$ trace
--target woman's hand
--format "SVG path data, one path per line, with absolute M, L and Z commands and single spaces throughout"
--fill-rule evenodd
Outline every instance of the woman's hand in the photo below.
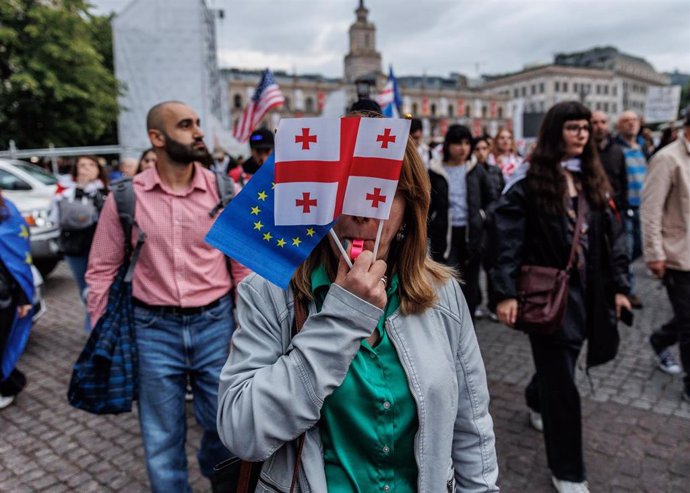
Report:
M 518 308 L 518 304 L 517 299 L 512 298 L 510 299 L 506 299 L 498 303 L 496 310 L 497 316 L 500 322 L 512 328 L 515 324 L 517 318 Z
M 365 250 L 354 261 L 352 269 L 349 269 L 342 256 L 340 258 L 337 276 L 334 282 L 351 293 L 375 306 L 383 309 L 387 303 L 386 284 L 383 280 L 387 267 L 385 261 L 381 260 L 374 260 L 372 251 Z
M 615 306 L 617 319 L 620 320 L 621 310 L 623 306 L 629 310 L 633 310 L 631 304 L 627 296 L 619 293 L 615 294 Z
M 17 311 L 18 317 L 21 318 L 27 316 L 30 311 L 33 305 L 27 304 L 26 305 L 22 305 L 18 306 Z

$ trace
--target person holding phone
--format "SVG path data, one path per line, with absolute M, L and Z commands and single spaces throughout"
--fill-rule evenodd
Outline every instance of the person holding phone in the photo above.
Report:
M 363 249 L 349 269 L 332 239 L 326 236 L 295 273 L 289 289 L 284 290 L 253 274 L 238 286 L 238 331 L 234 334 L 229 357 L 220 377 L 218 428 L 221 439 L 231 452 L 247 461 L 264 461 L 256 492 L 289 491 L 296 464 L 300 491 L 326 492 L 387 491 L 407 492 L 430 491 L 498 492 L 495 443 L 485 371 L 467 304 L 452 270 L 428 257 L 426 227 L 431 192 L 427 173 L 411 138 L 408 142 L 390 216 L 383 228 L 376 259 L 373 254 L 378 220 L 342 214 L 333 227 L 338 237 L 352 245 L 363 239 Z M 299 303 L 307 307 L 308 316 L 301 330 L 293 338 L 291 327 Z M 303 433 L 305 437 L 300 455 L 295 442 Z
M 492 274 L 497 301 L 497 316 L 502 323 L 520 329 L 517 281 L 522 265 L 533 265 L 563 269 L 568 262 L 580 205 L 584 208 L 584 219 L 576 246 L 574 267 L 570 273 L 564 324 L 551 335 L 529 334 L 536 372 L 525 393 L 532 426 L 543 431 L 548 462 L 554 485 L 559 492 L 589 492 L 583 459 L 580 400 L 575 380 L 576 362 L 584 342 L 588 339 L 587 367 L 603 364 L 615 357 L 619 341 L 616 323 L 622 309 L 631 307 L 626 295 L 630 291 L 627 278 L 628 262 L 623 223 L 613 205 L 610 186 L 591 137 L 591 110 L 578 102 L 564 102 L 554 105 L 545 116 L 535 148 L 527 163 L 517 170 L 506 192 L 499 200 L 495 210 L 496 259 Z

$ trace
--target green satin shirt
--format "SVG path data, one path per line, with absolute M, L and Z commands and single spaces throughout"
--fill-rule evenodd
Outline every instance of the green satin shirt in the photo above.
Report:
M 414 438 L 418 428 L 417 410 L 404 369 L 385 329 L 385 320 L 398 309 L 400 302 L 397 292 L 399 278 L 394 274 L 387 288 L 388 302 L 377 325 L 379 338 L 374 347 L 363 340 L 343 382 L 325 401 L 321 411 L 320 428 L 325 465 L 325 470 L 329 493 L 374 492 L 415 492 L 417 483 L 417 467 L 414 455 Z M 319 312 L 331 283 L 324 267 L 319 267 L 312 272 L 311 287 Z

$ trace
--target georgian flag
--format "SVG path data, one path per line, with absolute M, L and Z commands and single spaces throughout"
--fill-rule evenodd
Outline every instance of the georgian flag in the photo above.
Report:
M 277 130 L 275 150 L 275 225 L 322 225 L 330 223 L 342 213 L 386 220 L 389 216 L 395 193 L 409 134 L 410 120 L 393 119 L 346 117 L 341 119 L 326 118 L 282 119 Z

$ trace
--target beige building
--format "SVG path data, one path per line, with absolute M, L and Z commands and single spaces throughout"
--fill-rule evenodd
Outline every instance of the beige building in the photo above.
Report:
M 661 86 L 670 84 L 668 76 L 659 73 L 644 59 L 625 54 L 612 47 L 602 47 L 576 53 L 556 55 L 553 64 L 531 67 L 515 73 L 485 77 L 486 81 L 481 88 L 491 93 L 500 94 L 515 100 L 522 99 L 525 113 L 544 113 L 551 105 L 564 100 L 579 100 L 593 110 L 602 110 L 614 118 L 626 110 L 632 110 L 641 115 L 644 111 L 647 89 L 651 86 Z

